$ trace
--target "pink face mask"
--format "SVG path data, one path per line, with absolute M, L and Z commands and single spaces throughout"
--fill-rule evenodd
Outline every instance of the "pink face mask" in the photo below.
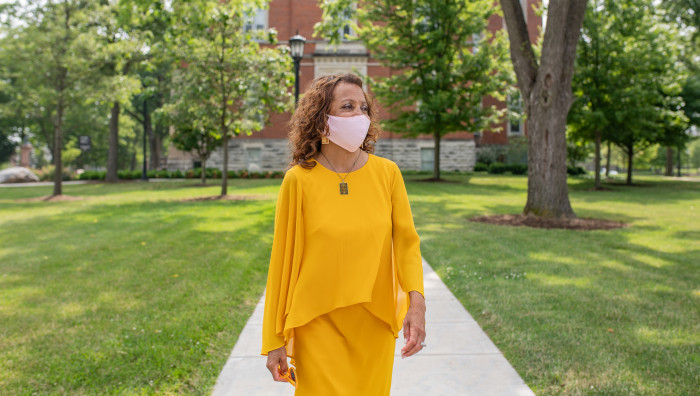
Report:
M 340 117 L 328 115 L 328 121 L 327 121 L 329 132 L 328 139 L 349 152 L 353 152 L 357 151 L 364 141 L 370 125 L 370 120 L 366 115 L 361 115 L 350 117 Z

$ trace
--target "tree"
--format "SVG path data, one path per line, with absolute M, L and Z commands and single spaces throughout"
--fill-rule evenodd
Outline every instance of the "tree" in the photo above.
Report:
M 64 137 L 64 121 L 67 113 L 75 104 L 83 101 L 95 78 L 95 65 L 94 50 L 99 47 L 96 41 L 97 29 L 91 18 L 95 16 L 96 9 L 92 2 L 75 0 L 47 1 L 27 1 L 17 15 L 24 22 L 13 30 L 13 40 L 8 40 L 9 44 L 13 45 L 12 58 L 17 65 L 15 78 L 28 79 L 31 83 L 34 96 L 41 98 L 41 114 L 50 120 L 50 135 L 52 141 L 53 161 L 55 166 L 53 196 L 61 195 L 63 167 L 62 156 Z
M 635 155 L 654 143 L 675 144 L 683 138 L 686 121 L 682 114 L 680 97 L 681 87 L 677 80 L 684 80 L 682 71 L 678 67 L 677 34 L 672 27 L 663 24 L 651 3 L 645 0 L 607 1 L 594 1 L 589 7 L 579 46 L 575 82 L 577 99 L 570 115 L 570 121 L 581 137 L 595 138 L 597 148 L 596 163 L 600 160 L 600 139 L 614 143 L 623 150 L 627 158 L 627 183 L 632 184 L 632 174 Z M 595 187 L 601 187 L 598 179 Z
M 173 43 L 167 39 L 174 23 L 173 12 L 166 5 L 164 0 L 153 1 L 131 0 L 121 0 L 120 17 L 133 33 L 135 30 L 146 44 L 146 48 L 141 52 L 143 59 L 132 69 L 141 82 L 141 94 L 132 96 L 131 105 L 123 108 L 129 115 L 140 124 L 145 126 L 149 144 L 149 169 L 156 170 L 162 157 L 163 145 L 163 139 L 167 136 L 168 128 L 164 120 L 154 115 L 159 114 L 157 110 L 162 108 L 169 99 L 171 88 L 172 72 L 174 68 L 175 59 L 171 56 L 173 51 L 170 47 Z M 146 101 L 146 111 L 143 110 Z
M 616 55 L 624 56 L 619 39 L 609 32 L 611 20 L 603 18 L 603 9 L 600 0 L 595 0 L 588 5 L 577 50 L 575 69 L 573 80 L 573 90 L 576 98 L 568 115 L 568 120 L 573 140 L 594 141 L 594 185 L 597 190 L 602 188 L 600 175 L 601 171 L 601 145 L 603 141 L 603 134 L 608 125 L 609 108 L 615 104 L 612 96 L 619 87 L 616 73 L 609 72 L 618 61 Z
M 200 0 L 187 3 L 174 4 L 176 19 L 181 22 L 176 27 L 177 53 L 181 66 L 180 88 L 189 96 L 180 96 L 174 107 L 174 112 L 180 112 L 182 117 L 189 117 L 194 127 L 175 132 L 188 134 L 192 131 L 221 140 L 223 151 L 222 197 L 227 194 L 228 159 L 228 141 L 233 136 L 260 130 L 268 120 L 270 112 L 287 110 L 291 104 L 291 94 L 288 90 L 292 83 L 291 62 L 287 47 L 261 47 L 255 39 L 261 40 L 265 36 L 273 43 L 276 39 L 274 32 L 246 32 L 242 29 L 246 20 L 255 10 L 267 6 L 265 1 L 237 1 Z
M 443 136 L 456 131 L 478 131 L 488 127 L 502 118 L 506 110 L 497 110 L 495 106 L 483 106 L 483 97 L 492 96 L 504 101 L 506 97 L 504 88 L 513 85 L 507 62 L 507 51 L 504 35 L 487 33 L 488 19 L 498 11 L 490 0 L 458 1 L 409 0 L 386 2 L 362 2 L 356 10 L 352 1 L 327 0 L 322 2 L 323 20 L 316 27 L 316 34 L 329 38 L 333 43 L 337 43 L 344 24 L 356 16 L 358 23 L 352 23 L 357 38 L 382 65 L 391 69 L 391 76 L 373 78 L 371 87 L 381 103 L 391 112 L 391 118 L 384 123 L 389 130 L 410 136 L 426 134 L 432 135 L 434 140 L 434 159 L 433 180 L 440 180 L 440 142 Z
M 528 195 L 524 213 L 543 217 L 570 218 L 576 217 L 569 202 L 566 167 L 566 118 L 573 100 L 571 85 L 577 44 L 586 8 L 587 0 L 553 0 L 549 2 L 548 15 L 539 63 L 531 44 L 523 11 L 519 0 L 499 0 L 502 8 L 510 42 L 510 53 L 522 98 L 527 121 L 529 140 L 528 171 Z

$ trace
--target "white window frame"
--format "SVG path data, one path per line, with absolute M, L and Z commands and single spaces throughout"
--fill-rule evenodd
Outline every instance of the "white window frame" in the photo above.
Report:
M 419 147 L 420 159 L 420 167 L 421 171 L 423 171 L 430 170 L 431 172 L 434 168 L 435 160 L 435 147 L 431 145 L 429 146 L 425 145 L 427 146 L 421 146 Z M 430 163 L 431 165 L 429 169 L 427 169 L 424 165 L 423 152 L 431 149 L 432 153 L 432 157 L 431 155 L 432 160 Z
M 259 144 L 253 144 L 249 145 L 245 145 L 244 148 L 246 164 L 246 169 L 249 171 L 255 171 L 259 172 L 262 171 L 263 163 L 263 146 Z M 252 162 L 251 153 L 253 150 L 257 150 L 259 153 L 259 162 Z M 258 169 L 250 169 L 254 166 L 257 166 Z
M 522 113 L 522 97 L 518 94 L 518 111 L 521 115 L 518 125 L 518 130 L 516 131 L 512 129 L 513 123 L 512 119 L 510 118 L 510 114 L 513 102 L 511 97 L 509 94 L 507 97 L 507 102 L 508 114 L 509 116 L 507 120 L 507 128 L 508 136 L 524 136 L 524 125 Z
M 244 25 L 244 32 L 253 31 L 264 31 L 268 29 L 269 23 L 269 9 L 258 9 L 254 15 L 248 19 Z

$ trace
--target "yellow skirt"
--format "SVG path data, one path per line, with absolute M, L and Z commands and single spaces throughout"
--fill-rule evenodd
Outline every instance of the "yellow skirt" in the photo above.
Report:
M 390 392 L 395 343 L 395 339 L 390 326 L 372 314 L 359 303 L 347 307 L 339 308 L 316 318 L 304 325 L 295 329 L 295 362 L 298 378 L 295 396 L 388 396 Z

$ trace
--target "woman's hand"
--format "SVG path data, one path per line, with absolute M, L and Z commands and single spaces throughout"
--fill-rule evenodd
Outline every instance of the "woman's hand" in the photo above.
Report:
M 279 348 L 268 352 L 267 362 L 266 366 L 271 373 L 275 381 L 282 382 L 286 382 L 288 381 L 280 376 L 287 372 L 288 368 L 287 363 L 287 359 L 286 348 L 287 347 L 283 346 Z
M 410 357 L 424 348 L 420 344 L 424 342 L 426 336 L 425 327 L 425 310 L 426 312 L 425 300 L 422 294 L 416 291 L 409 292 L 410 302 L 408 311 L 403 322 L 403 331 L 406 344 L 401 350 L 402 358 Z

